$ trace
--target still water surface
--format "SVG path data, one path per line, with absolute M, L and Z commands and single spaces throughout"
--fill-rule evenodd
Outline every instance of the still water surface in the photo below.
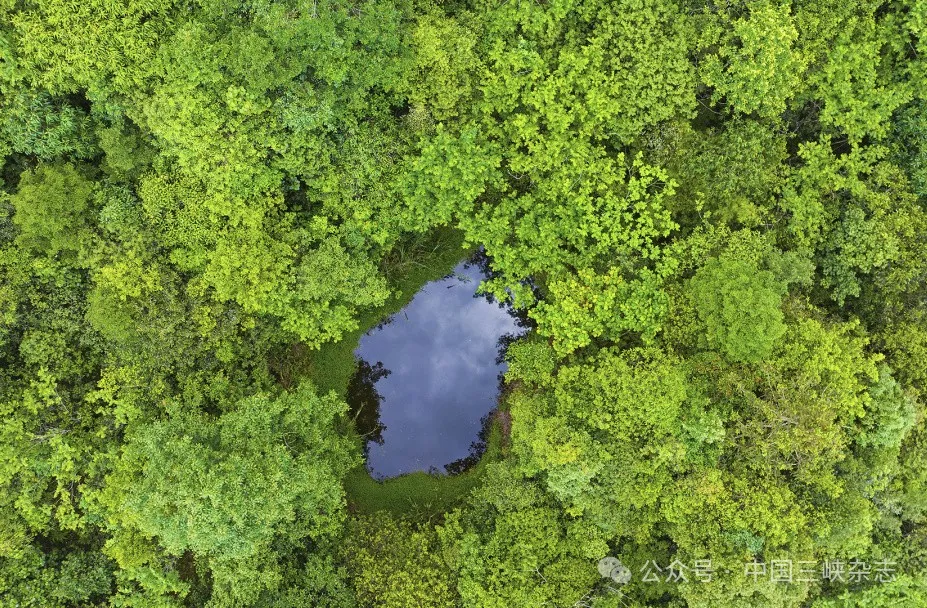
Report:
M 359 365 L 349 387 L 349 400 L 358 430 L 366 437 L 365 452 L 368 470 L 375 478 L 382 479 L 414 471 L 457 472 L 473 462 L 483 447 L 481 437 L 498 398 L 501 374 L 506 368 L 502 355 L 507 344 L 527 330 L 529 323 L 489 297 L 475 293 L 480 281 L 488 276 L 486 258 L 477 256 L 458 265 L 451 275 L 425 285 L 406 307 L 363 336 L 355 353 Z

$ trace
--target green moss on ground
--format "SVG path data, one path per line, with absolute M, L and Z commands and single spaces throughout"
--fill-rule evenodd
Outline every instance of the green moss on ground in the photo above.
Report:
M 378 511 L 388 511 L 393 515 L 405 517 L 420 522 L 439 522 L 443 514 L 455 507 L 478 485 L 488 464 L 502 459 L 505 451 L 505 440 L 500 424 L 494 420 L 489 434 L 486 450 L 479 462 L 465 472 L 455 475 L 434 475 L 423 472 L 414 472 L 380 482 L 372 478 L 363 466 L 350 472 L 344 480 L 350 511 L 360 513 L 372 513 Z

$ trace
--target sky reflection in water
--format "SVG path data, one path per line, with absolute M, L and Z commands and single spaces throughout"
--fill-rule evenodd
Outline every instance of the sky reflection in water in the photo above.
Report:
M 499 359 L 500 349 L 507 336 L 525 333 L 525 325 L 508 308 L 474 292 L 486 274 L 476 262 L 462 262 L 449 277 L 427 284 L 404 309 L 362 337 L 354 355 L 359 359 L 359 369 L 352 380 L 349 395 L 359 431 L 369 437 L 365 448 L 368 470 L 377 478 L 390 477 L 413 471 L 439 469 L 468 455 L 481 430 L 481 420 L 495 407 L 499 386 L 499 374 L 507 368 Z

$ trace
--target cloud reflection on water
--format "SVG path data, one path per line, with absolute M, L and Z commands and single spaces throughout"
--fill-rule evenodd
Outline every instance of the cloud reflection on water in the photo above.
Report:
M 362 337 L 355 355 L 373 367 L 380 361 L 388 372 L 373 380 L 375 386 L 366 387 L 364 393 L 380 395 L 378 439 L 383 443 L 368 441 L 367 467 L 375 477 L 386 478 L 413 471 L 440 468 L 467 455 L 481 428 L 481 418 L 494 408 L 498 392 L 498 376 L 506 366 L 497 362 L 501 336 L 525 331 L 508 309 L 474 292 L 485 275 L 479 265 L 465 262 L 458 265 L 451 276 L 428 284 L 388 323 L 381 325 Z

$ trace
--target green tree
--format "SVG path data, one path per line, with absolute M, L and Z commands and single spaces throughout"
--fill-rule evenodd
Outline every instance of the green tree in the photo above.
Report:
M 761 270 L 747 261 L 727 258 L 714 258 L 699 269 L 690 282 L 691 296 L 699 317 L 704 325 L 709 343 L 735 362 L 756 362 L 768 356 L 785 331 L 781 302 L 786 290 L 786 285 L 780 281 L 768 270 Z
M 715 102 L 725 99 L 735 111 L 747 114 L 755 113 L 764 118 L 776 118 L 783 114 L 791 97 L 799 90 L 806 61 L 800 50 L 794 47 L 799 35 L 788 2 L 759 1 L 755 2 L 736 3 L 726 11 L 718 11 L 719 17 L 708 19 L 699 45 L 714 52 L 707 52 L 700 62 L 699 71 L 702 81 L 713 90 Z
M 345 528 L 344 543 L 338 551 L 350 575 L 360 606 L 395 608 L 413 605 L 425 608 L 447 608 L 456 604 L 456 586 L 452 571 L 443 561 L 434 529 L 428 525 L 415 529 L 408 521 L 398 520 L 384 512 L 373 516 L 353 518 Z
M 474 492 L 465 508 L 453 511 L 438 531 L 447 563 L 457 574 L 457 587 L 463 606 L 492 608 L 508 606 L 527 606 L 552 602 L 574 603 L 583 599 L 599 577 L 594 563 L 608 549 L 592 530 L 571 525 L 536 485 L 502 465 L 490 465 L 483 486 Z
M 267 551 L 278 534 L 290 538 L 316 538 L 337 532 L 343 516 L 344 500 L 340 479 L 356 462 L 349 440 L 334 436 L 334 421 L 347 407 L 332 394 L 317 397 L 309 384 L 302 384 L 296 391 L 275 396 L 260 394 L 244 399 L 214 421 L 201 414 L 175 410 L 166 420 L 134 426 L 117 464 L 99 498 L 114 526 L 123 526 L 155 539 L 168 553 L 179 557 L 187 550 L 211 559 L 215 587 L 228 586 L 234 598 L 237 587 L 254 586 L 245 571 L 271 587 L 275 577 L 260 574 L 272 565 L 258 563 L 268 559 Z
M 43 165 L 22 175 L 17 192 L 10 198 L 15 210 L 13 221 L 19 229 L 18 242 L 26 248 L 52 256 L 61 253 L 70 258 L 83 257 L 90 253 L 92 236 L 89 226 L 92 203 L 93 183 L 85 178 L 72 164 L 57 165 Z

